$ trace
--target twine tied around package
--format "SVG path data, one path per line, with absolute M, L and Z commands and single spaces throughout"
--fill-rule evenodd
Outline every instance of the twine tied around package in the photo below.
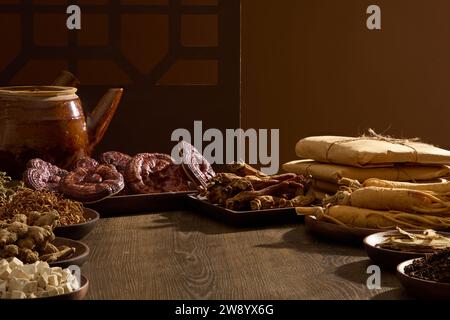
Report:
M 369 128 L 368 131 L 368 135 L 364 134 L 358 137 L 336 141 L 330 144 L 327 149 L 325 156 L 326 161 L 330 163 L 335 163 L 329 159 L 329 154 L 332 147 L 336 145 L 355 141 L 362 140 L 360 139 L 371 140 L 382 141 L 394 144 L 402 145 L 407 147 L 413 150 L 414 154 L 415 160 L 410 162 L 417 163 L 419 159 L 418 152 L 413 146 L 409 145 L 409 143 L 416 142 L 420 142 L 420 138 L 410 138 L 408 139 L 394 138 L 390 136 L 378 134 L 373 129 Z

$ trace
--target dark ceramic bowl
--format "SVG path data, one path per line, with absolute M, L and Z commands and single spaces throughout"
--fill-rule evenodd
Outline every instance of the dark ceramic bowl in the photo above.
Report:
M 388 235 L 394 235 L 399 233 L 395 230 L 390 230 L 392 231 L 381 232 L 370 235 L 364 238 L 364 246 L 368 256 L 375 263 L 381 267 L 387 268 L 391 270 L 395 270 L 398 264 L 406 260 L 422 257 L 426 256 L 424 253 L 410 252 L 392 250 L 383 248 L 377 247 L 377 245 L 384 241 Z M 417 233 L 421 233 L 424 231 L 408 231 L 409 232 Z
M 92 209 L 84 208 L 83 216 L 86 218 L 87 222 L 76 224 L 64 226 L 59 226 L 54 229 L 54 234 L 58 237 L 71 239 L 78 240 L 83 238 L 89 234 L 93 230 L 97 224 L 99 220 L 100 216 L 98 212 Z
M 359 228 L 355 227 L 348 227 L 320 220 L 313 216 L 305 216 L 305 225 L 307 230 L 313 233 L 323 237 L 329 239 L 341 242 L 352 243 L 357 244 L 361 244 L 362 240 L 369 235 L 380 232 L 380 229 Z
M 405 274 L 404 270 L 406 266 L 412 264 L 414 259 L 410 259 L 401 263 L 397 267 L 397 277 L 405 289 L 407 293 L 414 297 L 421 299 L 425 299 L 429 300 L 433 299 L 438 300 L 450 300 L 450 284 L 431 281 L 415 278 Z
M 89 280 L 85 277 L 82 274 L 81 278 L 81 282 L 80 287 L 78 290 L 68 293 L 60 295 L 50 297 L 46 297 L 30 299 L 11 299 L 13 300 L 11 301 L 34 300 L 40 301 L 43 300 L 83 300 L 86 296 L 88 292 L 89 284 Z
M 50 263 L 48 264 L 52 267 L 57 267 L 66 268 L 72 265 L 76 265 L 81 267 L 88 259 L 90 251 L 89 247 L 85 244 L 79 241 L 74 240 L 70 239 L 62 238 L 57 237 L 52 243 L 57 247 L 62 246 L 75 247 L 75 253 L 69 258 Z

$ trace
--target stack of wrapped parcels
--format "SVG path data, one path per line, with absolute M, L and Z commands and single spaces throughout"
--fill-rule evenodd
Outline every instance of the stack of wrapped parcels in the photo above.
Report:
M 332 136 L 323 136 L 309 137 L 301 140 L 297 143 L 295 148 L 297 156 L 303 159 L 290 162 L 283 165 L 283 169 L 288 172 L 312 176 L 315 189 L 326 194 L 334 194 L 338 188 L 337 182 L 342 178 L 349 178 L 362 182 L 370 178 L 375 178 L 392 181 L 413 182 L 428 182 L 437 181 L 441 178 L 450 176 L 450 151 L 414 140 L 398 139 L 377 135 L 372 132 L 371 136 L 354 137 Z

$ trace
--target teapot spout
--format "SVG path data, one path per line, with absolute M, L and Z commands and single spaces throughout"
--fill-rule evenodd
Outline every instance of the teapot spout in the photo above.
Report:
M 103 96 L 95 108 L 87 118 L 87 128 L 89 139 L 89 146 L 91 152 L 95 147 L 102 139 L 116 111 L 122 96 L 123 92 L 123 88 L 115 88 L 113 89 L 109 89 L 107 93 Z

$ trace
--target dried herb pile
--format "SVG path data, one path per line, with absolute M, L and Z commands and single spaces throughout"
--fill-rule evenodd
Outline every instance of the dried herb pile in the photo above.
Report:
M 433 253 L 437 251 L 442 250 L 449 248 L 450 250 L 450 238 L 442 235 L 433 230 L 425 230 L 420 234 L 407 232 L 398 227 L 397 228 L 398 233 L 393 235 L 388 236 L 384 241 L 376 246 L 387 249 L 398 251 L 414 252 L 423 253 Z
M 22 182 L 13 181 L 4 173 L 0 171 L 0 220 L 8 220 L 13 218 L 17 215 L 22 214 L 28 217 L 32 212 L 47 213 L 55 210 L 59 213 L 58 225 L 68 225 L 87 222 L 83 215 L 83 207 L 81 203 L 64 198 L 60 195 L 50 192 L 32 190 L 23 186 Z
M 415 259 L 412 264 L 405 267 L 405 273 L 412 277 L 421 279 L 426 280 L 450 284 L 450 249 L 446 249 L 425 258 Z

